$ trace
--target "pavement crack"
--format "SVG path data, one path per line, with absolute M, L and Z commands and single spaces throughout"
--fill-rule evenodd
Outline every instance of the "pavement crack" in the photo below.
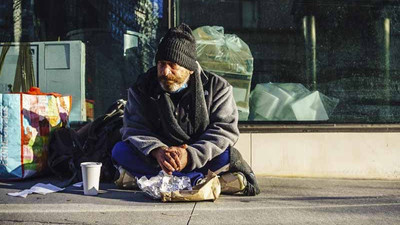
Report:
M 195 202 L 190 215 L 188 220 L 187 225 L 189 225 L 193 214 L 196 206 L 197 204 L 197 202 Z

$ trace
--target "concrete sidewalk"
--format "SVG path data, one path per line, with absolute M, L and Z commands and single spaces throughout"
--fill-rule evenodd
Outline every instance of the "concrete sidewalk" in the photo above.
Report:
M 400 180 L 351 180 L 329 179 L 287 178 L 258 177 L 263 193 L 255 197 L 229 196 L 224 195 L 214 202 L 180 203 L 162 203 L 151 199 L 139 191 L 117 190 L 113 184 L 101 183 L 102 192 L 97 196 L 84 196 L 81 188 L 69 187 L 63 192 L 41 195 L 35 194 L 29 195 L 26 199 L 8 196 L 7 193 L 27 189 L 39 182 L 46 183 L 58 180 L 47 178 L 35 179 L 22 182 L 0 182 L 0 224 L 147 224 L 169 224 L 173 225 L 186 224 L 331 224 L 400 224 Z

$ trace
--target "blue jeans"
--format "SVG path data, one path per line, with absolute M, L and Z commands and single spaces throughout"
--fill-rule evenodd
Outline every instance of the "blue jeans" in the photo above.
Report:
M 130 144 L 122 141 L 117 143 L 114 147 L 112 151 L 112 159 L 116 162 L 118 166 L 122 166 L 126 170 L 134 176 L 139 177 L 145 176 L 149 179 L 150 177 L 157 176 L 161 169 L 157 162 L 150 157 L 152 156 L 146 157 L 145 155 Z M 230 148 L 228 147 L 225 151 L 208 162 L 201 168 L 198 168 L 192 171 L 186 172 L 173 172 L 173 176 L 188 176 L 191 180 L 192 186 L 194 186 L 199 179 L 204 177 L 209 172 L 207 170 L 216 171 L 225 166 L 229 164 L 230 160 Z

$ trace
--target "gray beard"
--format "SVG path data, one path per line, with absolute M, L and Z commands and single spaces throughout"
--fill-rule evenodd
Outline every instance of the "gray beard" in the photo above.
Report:
M 185 82 L 181 83 L 180 85 L 175 83 L 169 87 L 171 87 L 171 89 L 168 89 L 162 82 L 158 81 L 160 85 L 163 90 L 169 93 L 174 93 L 180 89 L 183 85 L 187 84 L 188 81 L 190 77 L 190 75 L 186 78 Z
M 171 86 L 168 86 L 172 89 L 169 89 L 164 85 L 165 84 L 159 81 L 159 83 L 162 89 L 167 92 L 172 93 L 177 91 L 183 84 L 181 85 L 176 84 L 176 83 Z

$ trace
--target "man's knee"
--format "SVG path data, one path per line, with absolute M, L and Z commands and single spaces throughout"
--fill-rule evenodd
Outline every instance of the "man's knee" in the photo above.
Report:
M 120 141 L 115 144 L 112 150 L 112 157 L 113 159 L 118 161 L 119 158 L 123 157 L 123 156 L 129 148 L 129 146 L 126 142 L 122 141 Z

